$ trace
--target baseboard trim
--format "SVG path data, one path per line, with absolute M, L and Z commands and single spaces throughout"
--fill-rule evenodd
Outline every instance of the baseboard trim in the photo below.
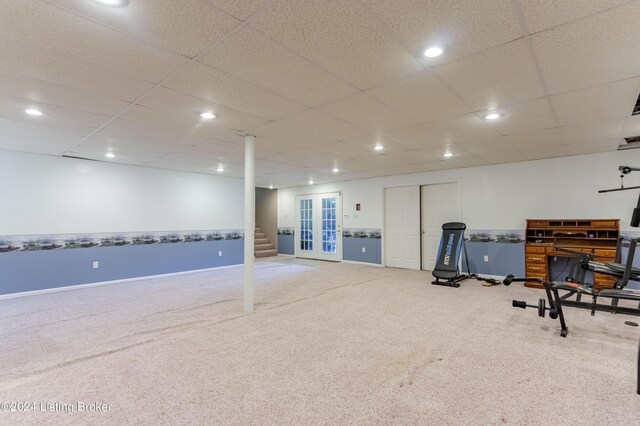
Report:
M 363 262 L 357 261 L 346 260 L 342 260 L 343 263 L 355 264 L 360 265 L 365 265 L 379 267 L 385 267 L 384 265 L 376 263 Z
M 280 253 L 278 253 L 278 256 L 291 257 L 295 257 L 295 255 Z
M 184 271 L 178 272 L 137 277 L 83 284 L 74 285 L 38 290 L 14 293 L 11 293 L 0 295 L 0 300 L 4 300 L 45 294 L 59 292 L 69 291 L 94 287 L 131 283 L 153 279 L 170 277 L 174 276 L 187 275 L 225 269 L 235 268 L 245 266 L 242 262 L 241 264 L 228 265 L 216 267 Z

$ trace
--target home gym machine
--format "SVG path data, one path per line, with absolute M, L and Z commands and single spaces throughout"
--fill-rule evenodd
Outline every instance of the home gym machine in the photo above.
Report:
M 576 252 L 566 248 L 561 250 L 577 255 L 576 264 L 572 267 L 570 275 L 565 281 L 552 282 L 532 277 L 516 278 L 512 275 L 508 275 L 504 280 L 504 285 L 508 286 L 513 282 L 536 282 L 544 286 L 549 306 L 547 308 L 545 299 L 540 298 L 537 305 L 532 305 L 522 301 L 512 300 L 512 306 L 525 309 L 529 307 L 537 308 L 539 317 L 544 317 L 548 309 L 550 318 L 560 320 L 562 337 L 567 337 L 568 331 L 561 305 L 590 309 L 593 316 L 597 310 L 632 315 L 640 315 L 640 290 L 626 288 L 629 280 L 640 281 L 640 269 L 633 266 L 636 248 L 639 242 L 640 238 L 631 239 L 625 264 L 620 263 L 621 258 L 622 238 L 618 242 L 614 263 L 595 262 L 593 256 L 587 253 Z M 613 288 L 596 289 L 592 284 L 585 283 L 586 271 L 596 272 L 610 276 L 615 279 Z M 597 191 L 602 193 L 635 189 L 640 189 L 640 186 L 624 188 L 623 177 L 633 171 L 640 171 L 639 167 L 619 166 L 621 182 L 620 188 L 608 189 Z M 630 221 L 630 226 L 636 228 L 640 227 L 640 195 Z M 618 305 L 618 300 L 627 300 L 639 303 L 638 308 L 622 307 Z M 639 340 L 638 352 L 637 393 L 640 394 L 640 342 Z M 597 299 L 602 297 L 611 299 L 612 303 L 608 305 L 597 304 Z M 591 296 L 592 303 L 582 302 L 579 298 L 583 295 Z M 638 326 L 636 322 L 626 321 L 627 325 Z M 558 290 L 567 291 L 561 297 Z M 575 295 L 577 300 L 568 300 L 568 298 Z
M 465 243 L 464 232 L 466 229 L 466 224 L 459 222 L 450 222 L 442 225 L 443 234 L 442 235 L 438 252 L 436 264 L 431 274 L 437 279 L 431 284 L 455 287 L 460 287 L 460 281 L 470 278 L 474 278 L 480 281 L 485 281 L 489 286 L 493 285 L 500 284 L 500 281 L 493 278 L 483 277 L 470 272 L 468 256 Z M 468 274 L 462 274 L 459 270 L 459 266 L 460 256 L 463 250 Z

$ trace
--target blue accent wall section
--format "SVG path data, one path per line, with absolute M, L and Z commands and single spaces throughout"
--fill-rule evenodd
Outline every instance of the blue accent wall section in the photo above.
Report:
M 381 238 L 363 238 L 345 237 L 343 240 L 343 260 L 362 262 L 377 264 L 381 264 Z M 365 252 L 361 251 L 364 247 Z
M 511 274 L 518 276 L 524 276 L 524 248 L 522 243 L 504 243 L 494 242 L 490 243 L 466 241 L 466 248 L 469 258 L 469 265 L 471 272 L 480 274 L 504 276 Z M 466 264 L 463 251 L 462 264 L 462 269 L 466 272 Z M 484 262 L 484 256 L 488 256 L 489 262 Z
M 295 242 L 294 235 L 288 235 L 278 234 L 278 254 L 293 255 L 295 254 L 294 249 L 294 244 Z
M 4 253 L 0 256 L 0 294 L 6 294 L 107 281 L 209 268 L 243 263 L 244 239 L 205 241 L 171 244 L 155 244 L 84 248 L 80 249 L 20 251 Z M 99 269 L 93 269 L 92 265 L 94 261 L 99 261 Z M 222 251 L 222 256 L 217 255 Z

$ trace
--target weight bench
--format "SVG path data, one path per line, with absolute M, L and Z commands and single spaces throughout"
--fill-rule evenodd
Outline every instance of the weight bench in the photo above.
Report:
M 466 228 L 466 224 L 459 222 L 450 222 L 442 225 L 443 231 L 438 252 L 436 264 L 431 274 L 437 279 L 431 284 L 455 287 L 460 287 L 459 282 L 470 277 L 468 275 L 459 273 L 459 262 L 460 256 L 464 242 L 464 232 Z

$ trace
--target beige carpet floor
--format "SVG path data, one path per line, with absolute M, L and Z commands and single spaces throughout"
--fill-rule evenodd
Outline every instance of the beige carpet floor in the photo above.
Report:
M 316 262 L 280 257 L 256 263 L 257 306 L 254 314 L 244 315 L 241 309 L 242 267 L 47 294 L 0 301 L 0 402 L 37 403 L 30 412 L 0 412 L 0 425 L 49 424 L 342 425 L 350 424 L 427 425 L 469 424 L 622 425 L 640 424 L 640 396 L 635 394 L 637 347 L 640 330 L 623 324 L 637 318 L 601 313 L 592 318 L 587 311 L 566 308 L 571 335 L 561 339 L 557 321 L 537 317 L 534 311 L 511 308 L 512 298 L 536 300 L 540 293 L 520 285 L 485 287 L 475 280 L 463 282 L 459 289 L 431 286 L 429 273 L 359 265 Z M 110 405 L 108 412 L 78 412 L 77 402 Z

